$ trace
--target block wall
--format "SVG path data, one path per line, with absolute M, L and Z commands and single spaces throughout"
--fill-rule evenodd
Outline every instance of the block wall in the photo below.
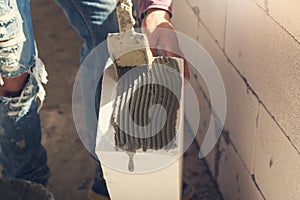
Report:
M 173 0 L 174 15 L 173 22 L 176 29 L 192 38 L 204 47 L 216 63 L 223 79 L 227 97 L 227 113 L 223 132 L 216 146 L 205 159 L 209 166 L 213 176 L 216 180 L 225 199 L 232 200 L 239 199 L 243 200 L 247 199 L 252 200 L 262 199 L 273 200 L 300 200 L 300 13 L 300 0 Z M 210 110 L 209 93 L 205 88 L 204 82 L 195 75 L 192 68 L 190 82 L 194 87 L 200 100 L 201 117 L 207 116 L 207 110 Z M 200 147 L 207 127 L 206 120 L 201 119 L 197 137 Z M 187 117 L 190 124 L 196 123 L 193 117 Z M 186 105 L 186 110 L 191 111 L 192 102 Z

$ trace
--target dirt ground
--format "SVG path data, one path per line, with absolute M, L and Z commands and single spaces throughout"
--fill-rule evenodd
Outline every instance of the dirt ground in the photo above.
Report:
M 48 185 L 48 189 L 53 192 L 57 200 L 86 200 L 86 193 L 93 178 L 95 162 L 90 158 L 89 154 L 83 146 L 76 132 L 73 121 L 72 114 L 72 92 L 73 84 L 79 65 L 79 54 L 81 41 L 76 33 L 68 23 L 63 13 L 55 3 L 54 0 L 32 0 L 32 14 L 34 29 L 40 56 L 46 65 L 49 75 L 49 82 L 46 87 L 47 95 L 44 105 L 41 111 L 41 116 L 43 136 L 43 143 L 48 153 L 49 165 L 52 171 L 52 174 Z M 198 190 L 193 200 L 207 199 L 222 199 L 209 175 L 204 161 L 197 158 L 198 148 L 195 142 L 185 156 L 184 180 L 194 184 Z

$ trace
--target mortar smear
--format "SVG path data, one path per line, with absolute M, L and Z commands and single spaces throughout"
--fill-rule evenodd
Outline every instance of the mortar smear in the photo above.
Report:
M 155 59 L 150 67 L 146 66 L 138 66 L 138 72 L 130 73 L 123 77 L 123 80 L 118 83 L 116 96 L 111 121 L 115 131 L 115 146 L 119 149 L 126 151 L 132 159 L 134 153 L 141 148 L 144 152 L 149 149 L 156 150 L 163 149 L 168 150 L 176 148 L 176 128 L 177 112 L 179 108 L 180 99 L 171 91 L 177 90 L 181 91 L 182 81 L 177 61 L 175 59 L 164 57 L 157 57 Z M 163 124 L 163 110 L 153 106 L 157 104 L 164 107 L 167 115 L 165 124 Z M 148 128 L 142 130 L 135 128 L 133 123 L 139 126 Z M 135 170 L 132 162 L 130 165 L 130 171 Z M 129 115 L 127 115 L 125 111 L 127 105 L 129 108 Z M 119 74 L 125 75 L 124 70 L 127 69 L 123 67 L 122 68 L 123 71 Z M 162 127 L 162 130 L 157 130 L 157 127 Z M 171 68 L 170 72 L 165 68 Z M 131 68 L 127 68 L 129 72 Z M 175 71 L 179 73 L 174 73 Z

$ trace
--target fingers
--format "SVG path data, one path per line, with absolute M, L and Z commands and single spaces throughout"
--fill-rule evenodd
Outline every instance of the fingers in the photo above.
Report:
M 153 56 L 158 56 L 177 57 L 185 59 L 184 58 L 184 56 L 178 45 L 178 39 L 175 33 L 171 31 L 169 30 L 171 29 L 161 29 L 159 28 L 154 31 L 152 31 L 150 35 L 148 31 L 148 38 Z M 190 76 L 187 62 L 184 59 L 184 77 L 188 80 L 189 80 Z
M 176 57 L 183 58 L 183 54 L 179 48 L 178 39 L 176 34 L 173 30 L 173 26 L 170 21 L 170 16 L 166 11 L 160 10 L 151 10 L 147 15 L 142 22 L 142 29 L 144 33 L 147 36 L 152 54 L 155 56 L 159 56 Z M 184 59 L 184 74 L 185 78 L 189 80 L 190 76 L 187 63 Z

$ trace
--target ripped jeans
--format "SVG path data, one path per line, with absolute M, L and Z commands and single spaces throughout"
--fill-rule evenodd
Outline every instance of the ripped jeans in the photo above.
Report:
M 43 85 L 47 83 L 47 75 L 44 66 L 38 56 L 33 33 L 30 12 L 30 0 L 0 0 L 0 85 L 5 85 L 3 78 L 7 79 L 17 77 L 25 73 L 29 75 L 26 83 L 19 96 L 14 97 L 6 96 L 0 96 L 0 164 L 2 167 L 2 176 L 7 177 L 24 179 L 46 184 L 50 173 L 47 163 L 47 157 L 46 152 L 41 143 L 41 132 L 40 121 L 38 112 L 46 95 Z M 106 39 L 107 33 L 117 31 L 117 26 L 115 12 L 115 0 L 57 0 L 57 2 L 63 10 L 72 26 L 76 29 L 83 41 L 80 58 L 81 63 L 93 48 Z M 108 58 L 108 54 L 106 53 L 101 56 Z

